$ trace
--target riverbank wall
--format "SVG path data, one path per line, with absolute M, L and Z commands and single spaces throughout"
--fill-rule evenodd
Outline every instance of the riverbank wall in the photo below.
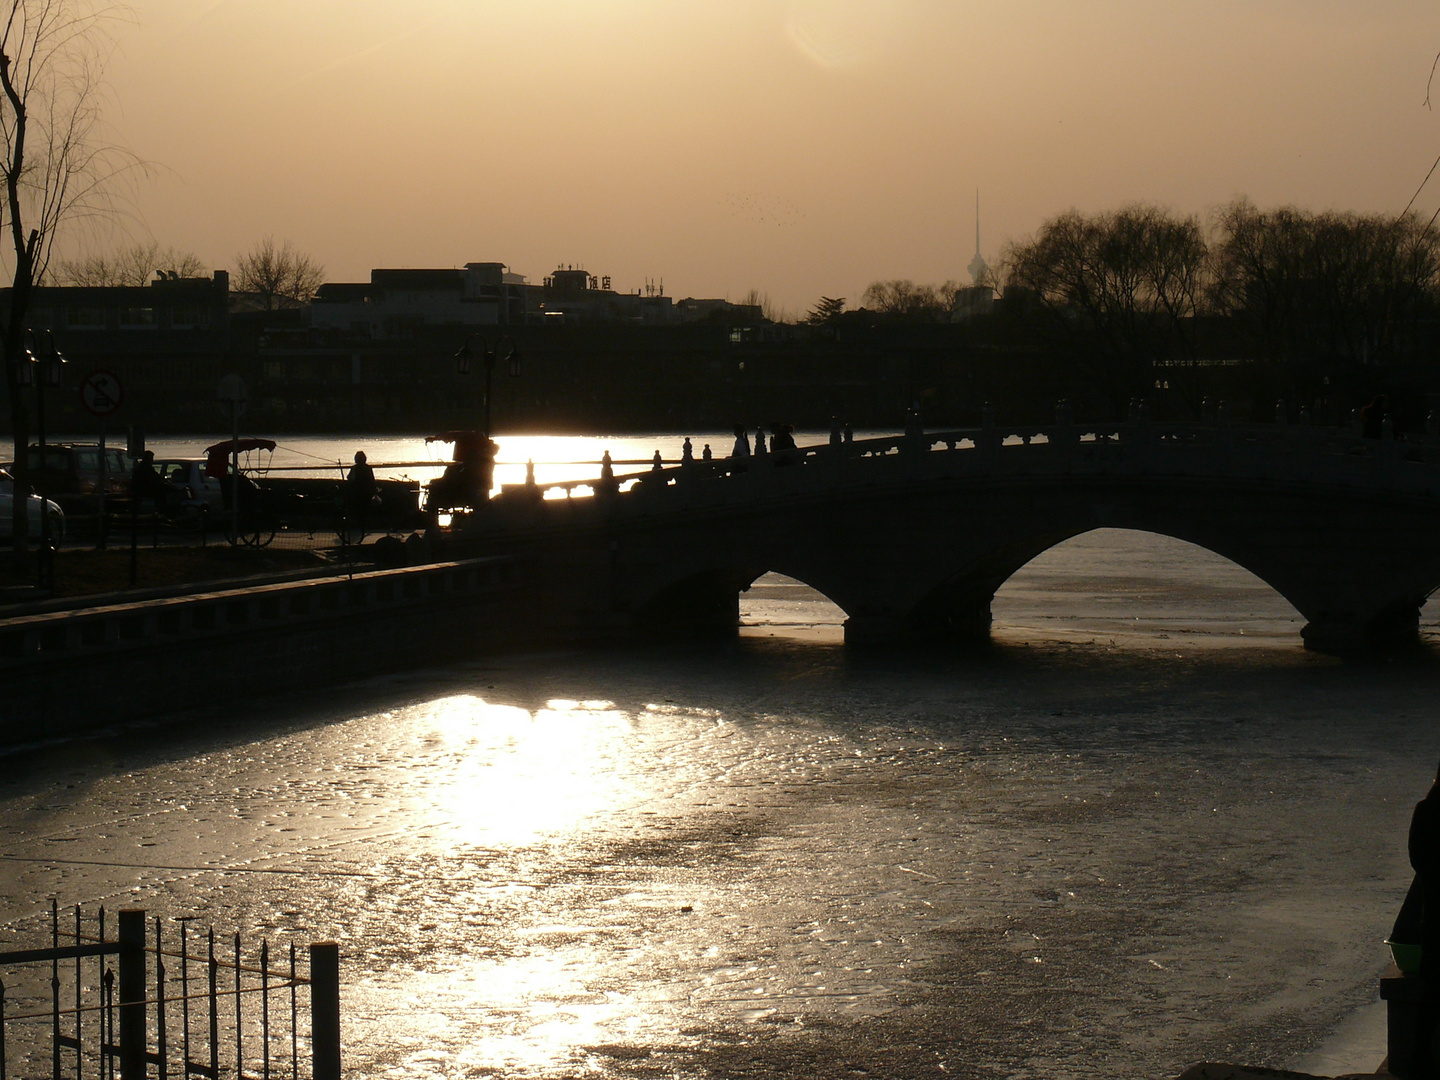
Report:
M 255 583 L 197 593 L 131 599 L 56 610 L 37 610 L 0 618 L 0 745 L 26 744 L 151 715 L 336 682 L 431 663 L 451 661 L 525 639 L 528 628 L 518 623 L 520 578 L 517 560 L 492 556 L 341 576 Z

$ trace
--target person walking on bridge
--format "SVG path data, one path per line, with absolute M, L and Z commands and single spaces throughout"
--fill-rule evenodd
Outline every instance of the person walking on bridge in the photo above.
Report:
M 734 427 L 735 440 L 730 455 L 731 462 L 730 469 L 731 474 L 745 471 L 748 467 L 751 449 L 745 425 L 737 424 Z

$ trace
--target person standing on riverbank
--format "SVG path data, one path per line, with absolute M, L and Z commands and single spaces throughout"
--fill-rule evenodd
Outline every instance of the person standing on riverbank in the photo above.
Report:
M 346 478 L 346 507 L 348 524 L 362 537 L 367 530 L 368 519 L 371 506 L 377 494 L 377 486 L 373 468 L 369 465 L 364 451 L 357 451 L 354 456 L 354 464 Z
M 1415 806 L 1408 836 L 1409 857 L 1421 892 L 1422 908 L 1420 929 L 1421 959 L 1420 967 L 1421 997 L 1416 1019 L 1414 1055 L 1409 1075 L 1416 1080 L 1428 1080 L 1439 1075 L 1434 1044 L 1440 1013 L 1440 769 L 1426 797 Z

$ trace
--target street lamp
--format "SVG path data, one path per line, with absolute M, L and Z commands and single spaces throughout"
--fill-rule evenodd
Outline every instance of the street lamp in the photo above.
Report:
M 42 471 L 46 466 L 46 446 L 44 402 L 44 388 L 59 388 L 63 383 L 66 359 L 55 346 L 52 333 L 48 330 L 43 332 L 38 354 L 35 349 L 35 336 L 33 330 L 26 329 L 26 343 L 17 372 L 17 383 L 21 386 L 34 386 L 36 393 L 36 405 L 38 460 L 37 468 Z M 41 570 L 42 578 L 51 577 L 53 570 L 50 560 L 52 549 L 51 523 L 47 500 L 43 492 L 38 492 L 41 496 L 41 535 L 42 539 Z M 34 489 L 33 479 L 30 486 Z
M 504 335 L 492 345 L 487 342 L 478 331 L 470 336 L 455 355 L 458 375 L 468 376 L 472 369 L 472 358 L 477 355 L 481 357 L 485 372 L 483 433 L 487 440 L 491 434 L 491 405 L 494 369 L 501 356 L 502 347 L 509 346 L 503 353 L 509 377 L 518 377 L 520 370 L 520 356 L 514 341 L 509 335 Z M 472 343 L 479 341 L 479 350 L 472 348 Z

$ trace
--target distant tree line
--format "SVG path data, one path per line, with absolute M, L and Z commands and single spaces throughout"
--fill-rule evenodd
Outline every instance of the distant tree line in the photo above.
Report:
M 1308 211 L 1290 207 L 1261 210 L 1242 197 L 1216 210 L 1209 222 L 1143 203 L 1091 215 L 1072 210 L 1047 220 L 1032 238 L 1007 245 L 997 269 L 984 280 L 1005 298 L 983 332 L 1000 348 L 1026 348 L 1054 359 L 1057 377 L 1047 391 L 1063 396 L 1077 389 L 1123 415 L 1129 400 L 1164 390 L 1174 413 L 1198 414 L 1215 365 L 1245 366 L 1256 402 L 1269 394 L 1311 404 L 1334 379 L 1353 387 L 1368 382 L 1355 371 L 1418 364 L 1440 341 L 1440 234 L 1412 214 L 1390 215 Z M 861 311 L 846 311 L 844 299 L 822 297 L 805 321 L 839 328 L 863 319 L 874 325 L 950 322 L 961 287 L 887 279 L 867 288 Z
M 1002 266 L 1007 289 L 1017 289 L 1019 302 L 1029 301 L 1028 327 L 1045 345 L 1065 351 L 1084 373 L 1117 400 L 1153 389 L 1158 374 L 1191 399 L 1204 387 L 1193 371 L 1205 363 L 1242 362 L 1268 369 L 1268 386 L 1304 398 L 1309 384 L 1331 368 L 1412 362 L 1419 355 L 1421 323 L 1433 323 L 1440 311 L 1440 236 L 1415 217 L 1305 211 L 1288 207 L 1264 211 L 1239 198 L 1217 211 L 1209 234 L 1198 219 L 1142 204 L 1090 216 L 1071 211 L 1047 221 L 1033 238 L 1007 247 Z
M 47 283 L 68 286 L 143 286 L 160 277 L 183 278 L 209 277 L 210 269 L 196 254 L 153 243 L 139 243 L 113 252 L 60 261 L 47 276 Z M 269 236 L 248 251 L 235 255 L 231 286 L 233 293 L 249 296 L 256 306 L 268 311 L 304 304 L 311 300 L 324 280 L 323 268 L 287 241 L 277 246 Z

